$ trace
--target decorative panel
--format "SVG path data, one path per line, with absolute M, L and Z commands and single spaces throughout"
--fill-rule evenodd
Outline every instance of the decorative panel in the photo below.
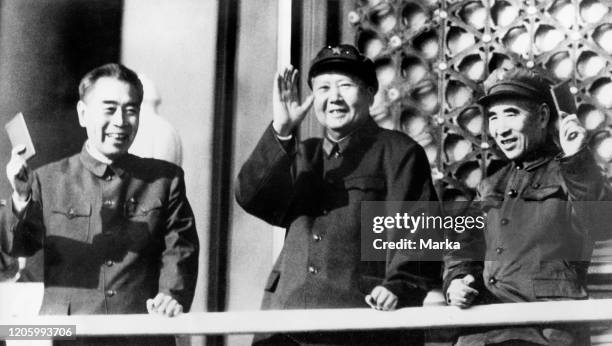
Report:
M 612 56 L 612 5 L 610 1 L 582 1 L 560 0 L 555 1 L 481 0 L 450 1 L 424 0 L 358 0 L 348 18 L 356 29 L 355 42 L 364 53 L 375 61 L 381 86 L 371 113 L 381 126 L 402 130 L 414 138 L 425 148 L 431 164 L 433 176 L 444 199 L 471 199 L 479 181 L 503 165 L 502 156 L 485 132 L 486 120 L 475 101 L 483 94 L 482 81 L 497 67 L 523 66 L 541 71 L 557 82 L 570 80 L 571 90 L 578 105 L 578 115 L 588 129 L 596 157 L 606 171 L 612 158 L 612 139 L 610 135 L 612 100 L 612 81 L 610 75 Z

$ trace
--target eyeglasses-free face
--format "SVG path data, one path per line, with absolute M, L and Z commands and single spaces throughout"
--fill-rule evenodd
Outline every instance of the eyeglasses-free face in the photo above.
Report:
M 494 101 L 487 107 L 486 112 L 488 120 L 488 127 L 489 133 L 494 139 L 507 158 L 511 160 L 520 160 L 526 157 L 541 145 L 545 140 L 547 132 L 547 126 L 549 119 L 548 107 L 543 104 L 536 104 L 532 102 L 522 102 L 505 98 Z
M 312 85 L 314 98 L 313 109 L 318 120 L 327 130 L 327 134 L 333 139 L 340 139 L 349 134 L 363 124 L 369 115 L 369 107 L 373 101 L 373 95 L 364 82 L 357 78 L 346 73 L 330 71 L 330 72 L 317 75 L 312 79 Z
M 140 102 L 136 89 L 128 83 L 112 77 L 104 77 L 97 80 L 84 99 L 78 102 L 77 107 L 80 125 L 86 128 L 90 147 L 107 158 L 112 160 L 126 153 L 134 140 L 139 124 Z

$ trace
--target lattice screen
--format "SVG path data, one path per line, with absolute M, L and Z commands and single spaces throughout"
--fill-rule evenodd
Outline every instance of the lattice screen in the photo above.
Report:
M 516 0 L 448 1 L 426 0 L 358 0 L 348 18 L 356 29 L 356 43 L 362 51 L 376 62 L 381 88 L 371 112 L 381 126 L 403 130 L 425 147 L 433 170 L 433 175 L 445 199 L 470 199 L 479 180 L 504 164 L 493 142 L 484 132 L 485 121 L 475 101 L 482 95 L 482 82 L 496 67 L 518 65 L 540 70 L 558 81 L 571 79 L 572 91 L 579 106 L 579 116 L 589 131 L 597 158 L 606 170 L 612 158 L 612 141 L 609 130 L 612 123 L 612 0 L 560 0 L 554 1 Z

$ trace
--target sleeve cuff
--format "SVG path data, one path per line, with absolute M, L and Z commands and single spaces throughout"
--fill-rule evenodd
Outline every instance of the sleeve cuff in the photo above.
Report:
M 296 146 L 296 142 L 294 134 L 292 133 L 287 136 L 282 136 L 277 133 L 274 129 L 272 125 L 270 123 L 269 130 L 273 135 L 275 139 L 279 144 L 282 148 L 285 153 L 289 155 L 290 155 L 294 154 L 297 150 Z
M 427 293 L 427 291 L 415 286 L 402 282 L 399 280 L 393 280 L 391 281 L 383 282 L 381 285 L 398 297 L 398 307 L 417 306 L 422 306 L 424 300 Z
M 575 154 L 571 156 L 558 158 L 562 176 L 566 179 L 566 183 L 571 182 L 585 182 L 587 181 L 594 182 L 602 179 L 602 173 L 601 169 L 596 162 L 592 152 L 587 146 Z
M 292 139 L 293 138 L 293 134 L 290 134 L 286 136 L 282 136 L 275 132 L 276 137 L 281 141 L 288 141 Z

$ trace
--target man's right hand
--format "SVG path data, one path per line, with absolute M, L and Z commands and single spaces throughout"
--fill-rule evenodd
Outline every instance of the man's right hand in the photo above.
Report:
M 19 202 L 26 202 L 30 197 L 32 189 L 32 172 L 28 167 L 25 160 L 22 156 L 26 151 L 26 147 L 22 145 L 13 148 L 10 160 L 6 167 L 6 171 L 7 177 L 14 191 L 13 197 L 18 199 Z
M 281 136 L 287 136 L 291 134 L 294 129 L 298 127 L 305 117 L 313 102 L 313 96 L 311 95 L 301 104 L 299 103 L 298 90 L 298 70 L 290 66 L 278 72 L 274 82 L 273 95 L 273 127 L 277 134 Z
M 447 290 L 447 304 L 452 305 L 458 306 L 461 308 L 466 308 L 472 305 L 475 298 L 479 293 L 478 291 L 470 286 L 475 280 L 474 276 L 468 274 L 464 278 L 456 279 L 452 280 Z

